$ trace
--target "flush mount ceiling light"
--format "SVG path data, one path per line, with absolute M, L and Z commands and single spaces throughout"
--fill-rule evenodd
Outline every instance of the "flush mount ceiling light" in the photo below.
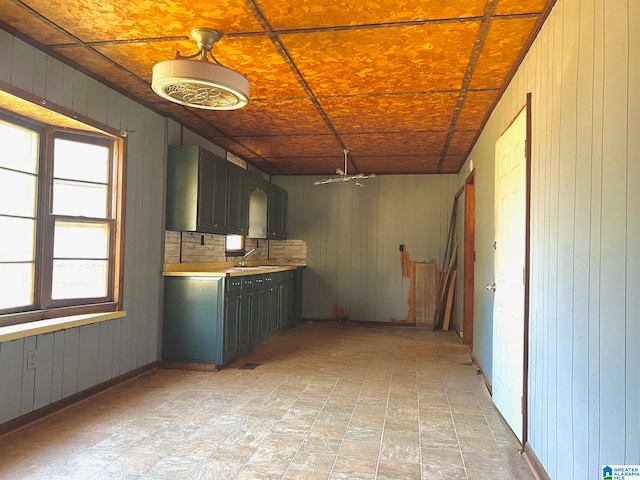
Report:
M 332 183 L 343 182 L 345 183 L 355 179 L 355 185 L 361 188 L 362 184 L 359 180 L 362 180 L 375 177 L 376 175 L 372 173 L 367 175 L 361 173 L 356 175 L 348 175 L 348 160 L 349 150 L 343 148 L 344 160 L 344 170 L 339 168 L 336 170 L 336 174 L 340 176 L 336 177 L 330 177 L 314 182 L 314 185 L 320 185 Z
M 170 101 L 187 106 L 213 110 L 232 110 L 241 108 L 248 103 L 250 87 L 249 82 L 245 76 L 219 63 L 211 52 L 214 43 L 222 37 L 222 33 L 213 29 L 199 28 L 192 30 L 191 35 L 197 42 L 199 51 L 192 55 L 182 56 L 178 49 L 174 60 L 160 62 L 153 67 L 152 88 L 156 94 Z M 191 60 L 198 56 L 199 60 Z

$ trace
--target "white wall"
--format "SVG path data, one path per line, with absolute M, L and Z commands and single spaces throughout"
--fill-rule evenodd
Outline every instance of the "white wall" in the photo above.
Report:
M 160 116 L 5 32 L 0 29 L 0 80 L 117 129 L 130 131 L 127 142 L 124 307 L 128 314 L 125 318 L 13 341 L 0 344 L 0 424 L 158 359 L 160 317 L 162 252 L 164 208 L 164 181 L 166 146 L 165 119 Z M 35 370 L 26 370 L 26 352 L 37 348 Z
M 493 279 L 493 222 L 494 146 L 496 140 L 525 102 L 526 93 L 532 92 L 531 283 L 530 294 L 529 443 L 552 479 L 600 479 L 602 464 L 640 464 L 640 241 L 640 95 L 640 2 L 633 0 L 558 0 L 545 24 L 470 155 L 476 167 L 476 285 L 474 355 L 491 376 L 492 297 L 481 288 Z M 469 168 L 465 166 L 459 176 L 460 185 Z
M 307 268 L 304 274 L 303 297 L 303 316 L 307 318 L 330 319 L 334 307 L 347 309 L 351 320 L 384 322 L 407 319 L 410 280 L 402 277 L 399 244 L 405 244 L 411 260 L 423 262 L 435 259 L 440 266 L 446 243 L 450 216 L 457 181 L 455 175 L 380 176 L 363 182 L 363 187 L 359 188 L 352 184 L 313 185 L 315 178 L 308 176 L 273 176 L 273 182 L 288 189 L 289 221 L 289 238 L 304 240 L 307 246 Z

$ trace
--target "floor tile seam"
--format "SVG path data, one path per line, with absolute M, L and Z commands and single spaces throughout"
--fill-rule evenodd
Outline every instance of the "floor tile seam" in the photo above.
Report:
M 359 393 L 356 402 L 352 411 L 344 433 L 339 446 L 337 455 L 329 472 L 329 477 L 333 476 L 334 470 L 345 442 L 348 431 L 353 419 L 358 401 L 360 400 L 364 386 L 364 380 L 361 385 Z M 367 368 L 367 372 L 365 375 L 365 379 L 368 374 L 371 367 L 369 365 Z M 379 457 L 380 447 L 379 446 L 378 455 L 378 459 L 379 461 Z M 386 417 L 386 406 L 385 408 L 385 419 Z M 376 477 L 377 475 L 377 464 L 376 466 Z M 377 461 L 376 464 L 379 462 Z
M 458 445 L 457 449 L 460 457 L 465 474 L 465 477 L 468 478 L 468 472 L 466 464 L 460 443 L 460 439 L 453 414 L 452 408 L 449 399 L 449 393 L 445 383 L 443 382 L 445 393 L 453 427 L 456 438 L 457 445 Z
M 395 342 L 396 347 L 394 353 L 394 357 L 393 366 L 391 370 L 391 374 L 389 378 L 389 387 L 387 393 L 387 399 L 385 407 L 385 414 L 384 419 L 381 436 L 378 449 L 378 456 L 376 464 L 376 469 L 374 478 L 378 477 L 380 461 L 380 454 L 382 450 L 382 446 L 384 441 L 384 434 L 386 426 L 391 393 L 391 381 L 393 377 L 393 371 L 395 368 L 396 360 L 398 352 L 397 341 Z

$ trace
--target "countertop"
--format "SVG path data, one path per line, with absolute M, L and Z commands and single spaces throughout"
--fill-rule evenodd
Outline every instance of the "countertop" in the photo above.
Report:
M 270 262 L 247 262 L 247 266 L 243 267 L 235 266 L 229 262 L 224 262 L 220 263 L 193 263 L 171 264 L 165 264 L 162 272 L 163 276 L 192 276 L 229 277 L 244 276 L 293 270 L 304 267 L 304 265 L 282 265 L 270 264 Z

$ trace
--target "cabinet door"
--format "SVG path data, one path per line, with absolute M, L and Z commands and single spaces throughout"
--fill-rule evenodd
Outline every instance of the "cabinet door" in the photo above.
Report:
M 215 160 L 202 153 L 199 164 L 198 187 L 198 227 L 200 231 L 211 232 L 214 228 L 214 196 Z
M 267 219 L 268 229 L 268 238 L 273 239 L 286 239 L 287 235 L 288 198 L 287 191 L 271 183 L 269 186 L 268 211 Z
M 280 300 L 279 287 L 277 285 L 269 288 L 270 292 L 269 319 L 269 334 L 272 335 L 278 331 L 279 327 Z
M 229 165 L 228 180 L 228 232 L 234 234 L 243 235 L 247 235 L 249 224 L 249 175 L 247 171 L 234 165 Z
M 256 345 L 262 340 L 261 331 L 261 318 L 262 296 L 262 291 L 254 291 L 251 296 L 250 325 L 250 341 L 252 346 Z
M 240 354 L 248 352 L 251 347 L 251 321 L 252 293 L 243 292 L 240 297 L 239 303 L 238 322 L 238 350 Z
M 292 283 L 288 282 L 279 286 L 279 294 L 280 298 L 279 311 L 279 326 L 280 330 L 288 328 L 291 324 L 293 307 L 293 297 L 292 293 L 293 287 Z
M 216 160 L 214 163 L 213 190 L 213 214 L 212 219 L 213 227 L 217 233 L 226 233 L 228 229 L 227 211 L 228 205 L 228 181 L 229 163 L 224 160 Z
M 228 363 L 238 356 L 238 328 L 240 308 L 240 295 L 230 295 L 226 297 L 225 304 L 224 335 L 224 363 Z
M 270 333 L 270 307 L 272 299 L 271 291 L 271 287 L 265 287 L 261 292 L 261 307 L 260 330 L 260 340 L 263 340 L 269 337 Z

